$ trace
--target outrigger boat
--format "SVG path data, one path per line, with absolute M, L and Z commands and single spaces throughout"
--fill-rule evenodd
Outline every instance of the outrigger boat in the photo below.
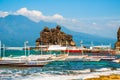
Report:
M 42 67 L 50 62 L 54 61 L 55 60 L 50 60 L 48 59 L 44 60 L 46 59 L 42 60 L 41 59 L 39 60 L 36 55 L 36 57 L 33 57 L 34 59 L 31 58 L 26 56 L 27 57 L 23 57 L 13 58 L 15 57 L 11 58 L 2 58 L 0 61 L 0 66 L 4 66 L 13 67 Z
M 93 56 L 89 56 L 82 58 L 82 61 L 100 61 L 101 59 L 102 58 L 98 58 Z
M 46 61 L 32 61 L 20 62 L 16 62 L 6 61 L 8 62 L 4 61 L 0 61 L 0 66 L 4 66 L 13 67 L 42 67 L 52 61 L 50 60 Z
M 102 61 L 100 60 L 105 61 L 111 61 L 116 59 L 116 57 L 114 56 L 88 56 L 86 57 L 85 57 L 81 60 L 86 61 Z
M 16 67 L 42 67 L 47 64 L 53 61 L 54 61 L 58 60 L 56 61 L 61 60 L 65 60 L 68 55 L 68 54 L 63 53 L 65 54 L 61 54 L 53 55 L 55 54 L 45 55 L 32 55 L 26 56 L 26 46 L 25 49 L 25 56 L 15 57 L 2 57 L 0 60 L 0 66 Z M 51 50 L 49 51 L 54 50 L 58 50 L 56 51 L 63 49 L 61 50 L 66 49 L 66 47 L 62 47 L 58 46 L 60 47 L 55 46 L 58 48 L 53 47 L 55 48 L 51 47 L 50 46 L 48 50 Z
M 66 51 L 67 49 L 68 48 L 60 45 L 51 45 L 50 47 L 49 45 L 48 52 L 49 50 L 51 54 L 52 50 L 54 52 L 52 56 L 51 57 L 52 60 L 59 61 L 66 60 L 67 56 L 68 58 L 69 52 L 65 52 L 65 49 Z M 57 52 L 59 53 L 61 54 L 57 54 Z M 63 51 L 64 51 L 64 52 L 60 52 Z
M 50 60 L 51 59 L 57 61 L 61 61 L 66 60 L 66 59 L 68 56 L 68 54 L 58 54 L 60 55 L 55 55 L 51 56 Z
M 58 61 L 65 60 L 68 55 L 69 54 L 64 54 L 54 55 L 50 54 L 52 55 L 32 55 L 28 56 L 14 57 L 8 58 L 10 57 L 3 57 L 0 61 L 0 66 L 7 66 L 14 67 L 12 66 L 17 67 L 42 67 L 47 64 L 53 61 Z

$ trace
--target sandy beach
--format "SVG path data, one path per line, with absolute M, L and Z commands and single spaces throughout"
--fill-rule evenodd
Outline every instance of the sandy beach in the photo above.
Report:
M 98 78 L 90 78 L 84 80 L 120 80 L 120 73 L 119 75 L 117 74 L 113 74 L 108 76 L 103 75 Z

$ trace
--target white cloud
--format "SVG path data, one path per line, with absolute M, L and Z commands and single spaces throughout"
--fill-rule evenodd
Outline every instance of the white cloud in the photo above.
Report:
M 60 14 L 56 14 L 52 16 L 54 20 L 55 19 L 58 19 L 63 20 L 64 19 L 63 16 L 59 15 Z
M 8 15 L 9 13 L 8 12 L 4 12 L 0 11 L 0 17 L 4 17 Z
M 27 17 L 32 20 L 36 22 L 39 22 L 40 20 L 49 21 L 57 21 L 55 20 L 59 21 L 57 20 L 63 20 L 64 19 L 62 15 L 56 14 L 52 16 L 48 16 L 42 15 L 44 14 L 40 11 L 34 10 L 29 10 L 26 8 L 22 8 L 17 11 L 16 12 L 17 15 L 22 15 Z
M 70 29 L 78 32 L 82 32 L 90 34 L 97 35 L 105 37 L 116 38 L 116 33 L 118 29 L 118 28 L 120 25 L 120 19 L 116 18 L 109 18 L 103 19 L 99 18 L 101 19 L 96 18 L 98 19 L 93 20 L 95 19 L 90 20 L 92 19 L 88 20 L 90 19 L 83 20 L 85 19 L 81 20 L 83 19 L 79 20 L 76 20 L 75 22 L 71 20 L 70 22 L 70 20 L 65 23 L 64 25 Z
M 115 21 L 112 20 L 110 21 L 105 25 L 112 27 L 116 27 L 120 26 L 120 20 L 113 20 Z
M 44 19 L 45 17 L 42 13 L 42 12 L 34 10 L 29 10 L 26 8 L 22 8 L 17 11 L 16 12 L 17 15 L 22 15 L 27 17 L 32 20 L 36 22 L 40 22 L 39 21 Z
M 28 17 L 29 19 L 35 22 L 39 22 L 41 20 L 51 22 L 55 22 L 60 25 L 62 25 L 68 28 L 69 29 L 79 32 L 82 32 L 90 34 L 94 34 L 107 37 L 112 37 L 116 36 L 116 32 L 118 28 L 120 25 L 120 17 L 106 17 L 94 18 L 90 18 L 76 19 L 72 19 L 64 17 L 61 15 L 57 13 L 53 14 L 52 16 L 48 15 L 44 15 L 41 11 L 35 10 L 30 10 L 26 8 L 22 8 L 13 13 L 5 12 L 0 11 L 0 17 L 4 17 L 10 14 L 21 15 Z

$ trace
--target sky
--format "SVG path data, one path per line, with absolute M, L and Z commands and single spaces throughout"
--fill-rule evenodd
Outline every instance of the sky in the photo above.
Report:
M 35 22 L 38 22 L 42 20 L 44 21 L 51 22 L 55 22 L 69 29 L 74 31 L 86 33 L 95 35 L 104 36 L 102 37 L 116 38 L 116 33 L 120 25 L 120 8 L 119 10 L 120 4 L 120 0 L 0 0 L 0 17 L 4 17 L 11 14 L 14 15 L 22 15 L 27 17 L 31 20 Z

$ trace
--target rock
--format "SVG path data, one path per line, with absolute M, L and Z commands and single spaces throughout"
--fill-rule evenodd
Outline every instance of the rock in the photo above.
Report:
M 120 41 L 117 41 L 115 44 L 115 48 L 119 48 L 120 46 Z
M 57 24 L 56 29 L 61 30 L 61 28 L 59 24 L 58 26 Z
M 40 42 L 40 38 L 36 39 L 36 46 L 39 46 Z
M 57 26 L 55 27 L 57 28 L 48 29 L 50 28 L 46 27 L 40 32 L 40 38 L 37 38 L 36 41 L 36 46 L 41 45 L 39 44 L 46 45 L 61 45 L 65 46 L 66 45 L 71 46 L 75 46 L 75 43 L 72 38 L 72 35 L 67 34 L 61 31 L 61 27 L 59 25 Z
M 45 32 L 50 32 L 50 29 L 47 27 L 46 27 L 42 30 Z
M 115 43 L 115 47 L 116 51 L 120 51 L 120 26 L 117 33 L 117 42 Z

